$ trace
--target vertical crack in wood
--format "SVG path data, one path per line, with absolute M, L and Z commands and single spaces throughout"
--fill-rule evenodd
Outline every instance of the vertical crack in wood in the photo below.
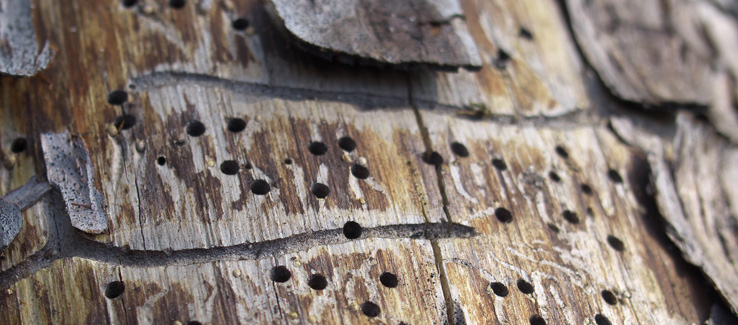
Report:
M 447 320 L 450 325 L 455 324 L 455 307 L 451 293 L 449 283 L 443 263 L 443 256 L 437 239 L 430 239 L 435 264 L 438 271 L 444 297 L 446 304 Z M 432 143 L 427 129 L 424 123 L 417 104 L 412 95 L 412 79 L 408 72 L 407 77 L 408 99 L 415 115 L 425 148 L 425 155 L 433 152 Z M 449 226 L 453 223 L 448 208 L 448 198 L 445 189 L 443 176 L 441 170 L 441 165 L 435 166 L 436 176 L 440 193 L 442 198 L 442 207 Z M 426 223 L 429 223 L 430 217 L 426 208 L 422 210 L 425 215 Z

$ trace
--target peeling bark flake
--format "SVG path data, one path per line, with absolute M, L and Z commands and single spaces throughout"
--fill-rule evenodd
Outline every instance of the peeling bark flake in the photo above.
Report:
M 52 186 L 61 192 L 69 216 L 74 227 L 88 233 L 97 234 L 101 233 L 107 229 L 107 217 L 103 209 L 103 199 L 101 194 L 94 186 L 94 168 L 91 163 L 89 153 L 83 138 L 70 139 L 68 132 L 58 134 L 48 133 L 42 135 L 42 148 L 47 171 L 47 177 Z
M 32 20 L 30 1 L 20 0 L 0 0 L 0 75 L 5 74 L 17 76 L 31 76 L 46 68 L 52 57 L 53 53 L 48 43 L 44 43 L 43 47 L 40 52 L 39 49 Z
M 318 47 L 315 52 L 322 56 L 332 57 L 338 53 L 351 58 L 338 57 L 338 61 L 352 61 L 357 57 L 362 61 L 383 64 L 418 64 L 446 68 L 455 68 L 462 67 L 472 70 L 478 70 L 482 64 L 477 48 L 467 28 L 461 7 L 457 0 L 411 0 L 405 1 L 383 0 L 326 0 L 304 1 L 272 0 L 276 13 L 283 21 L 287 30 L 303 42 L 308 44 L 307 48 Z

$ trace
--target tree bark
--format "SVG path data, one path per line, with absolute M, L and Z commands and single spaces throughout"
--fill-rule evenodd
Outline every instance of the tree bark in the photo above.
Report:
M 4 168 L 0 168 L 0 193 L 7 194 L 32 178 L 48 181 L 53 190 L 22 212 L 22 225 L 0 254 L 0 323 L 198 323 L 577 324 L 680 324 L 732 322 L 738 309 L 738 205 L 734 94 L 736 71 L 729 53 L 736 40 L 721 36 L 738 31 L 732 7 L 720 1 L 662 1 L 660 7 L 644 1 L 512 0 L 312 1 L 293 11 L 289 1 L 245 0 L 94 0 L 40 1 L 0 0 L 0 19 L 18 15 L 16 26 L 0 21 L 0 143 Z M 440 4 L 460 9 L 428 13 Z

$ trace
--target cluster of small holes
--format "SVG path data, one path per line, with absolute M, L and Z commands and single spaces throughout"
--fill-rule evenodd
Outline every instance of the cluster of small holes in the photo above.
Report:
M 398 277 L 394 274 L 389 272 L 385 272 L 380 275 L 380 283 L 386 287 L 389 288 L 394 288 L 398 286 L 399 280 L 398 282 Z
M 462 157 L 467 157 L 469 156 L 469 152 L 465 145 L 462 144 L 458 142 L 453 142 L 450 147 L 451 147 L 452 152 L 457 156 Z
M 276 266 L 271 270 L 270 275 L 270 279 L 275 282 L 282 283 L 286 282 L 291 279 L 292 274 L 287 267 L 283 266 Z
M 247 125 L 246 121 L 240 118 L 233 118 L 228 121 L 227 125 L 227 129 L 231 132 L 236 133 L 243 131 L 246 127 Z
M 261 179 L 256 179 L 258 180 L 255 180 L 251 183 L 250 188 L 253 194 L 260 195 L 264 195 L 268 194 L 271 188 L 270 184 L 266 181 Z
M 272 268 L 270 272 L 270 278 L 273 282 L 284 283 L 290 280 L 292 276 L 291 272 L 287 267 L 280 265 Z M 311 289 L 320 291 L 326 289 L 328 285 L 328 282 L 324 275 L 317 273 L 311 275 L 308 279 L 307 284 Z M 380 283 L 387 288 L 396 288 L 399 283 L 398 277 L 394 274 L 389 272 L 384 272 L 379 276 Z M 361 310 L 363 314 L 369 317 L 377 317 L 380 313 L 380 307 L 376 304 L 370 301 L 365 301 L 361 306 Z
M 516 284 L 518 288 L 522 293 L 527 294 L 531 294 L 534 292 L 534 288 L 532 284 L 529 282 L 523 279 L 519 279 Z
M 603 299 L 607 304 L 612 305 L 616 305 L 617 303 L 617 299 L 616 297 L 611 291 L 607 290 L 603 290 L 601 293 L 601 295 Z
M 227 175 L 234 175 L 238 173 L 240 169 L 238 162 L 232 160 L 228 160 L 221 163 L 220 168 L 221 172 Z
M 244 18 L 238 18 L 233 21 L 232 22 L 232 27 L 236 30 L 242 31 L 246 29 L 250 26 L 250 24 L 248 20 Z
M 500 297 L 506 297 L 509 293 L 508 287 L 503 284 L 504 283 L 497 282 L 493 282 L 489 284 L 490 287 L 494 293 L 496 295 Z
M 17 138 L 12 141 L 11 146 L 11 152 L 18 154 L 19 153 L 26 151 L 28 145 L 28 141 L 24 138 Z
M 206 130 L 206 129 L 205 125 L 201 122 L 196 120 L 195 121 L 191 121 L 186 127 L 186 133 L 191 136 L 194 137 L 198 137 L 204 134 Z
M 348 239 L 356 239 L 360 237 L 362 233 L 362 229 L 361 225 L 356 222 L 352 221 L 349 221 L 344 224 L 343 231 L 344 236 Z
M 508 223 L 512 222 L 513 218 L 513 217 L 512 213 L 507 209 L 502 207 L 495 209 L 494 213 L 496 217 L 499 221 L 504 223 Z
M 424 153 L 422 158 L 425 163 L 436 166 L 439 166 L 443 164 L 443 158 L 438 152 L 432 151 L 428 151 Z
M 107 284 L 104 294 L 106 298 L 112 299 L 116 298 L 122 295 L 125 290 L 125 286 L 123 282 L 121 281 L 114 281 Z
M 169 6 L 175 9 L 180 9 L 184 7 L 186 3 L 186 1 L 184 0 L 169 0 Z
M 112 105 L 122 105 L 127 102 L 128 98 L 128 94 L 125 91 L 121 90 L 116 90 L 109 93 L 107 99 L 108 103 Z
M 610 235 L 608 235 L 607 240 L 608 244 L 614 249 L 621 252 L 625 250 L 624 244 L 621 240 L 614 236 Z
M 601 314 L 597 314 L 595 317 L 595 323 L 598 325 L 610 325 L 612 324 L 609 319 L 605 316 Z
M 581 221 L 580 220 L 576 213 L 572 211 L 568 210 L 565 210 L 563 213 L 563 218 L 568 222 L 572 224 L 577 224 Z
M 376 317 L 380 314 L 380 307 L 376 304 L 372 302 L 368 301 L 365 301 L 361 306 L 362 313 L 367 316 L 371 318 Z
M 318 141 L 314 142 L 311 142 L 308 147 L 309 152 L 314 155 L 323 155 L 327 153 L 328 149 L 326 145 L 322 142 L 316 142 Z
M 492 164 L 497 170 L 501 171 L 505 171 L 507 168 L 507 166 L 504 160 L 496 158 L 492 160 Z
M 308 282 L 308 286 L 313 289 L 316 290 L 324 290 L 327 286 L 327 281 L 325 277 L 321 274 L 314 274 L 309 277 Z
M 117 129 L 122 130 L 126 130 L 131 128 L 135 125 L 136 121 L 136 120 L 135 116 L 126 114 L 116 117 L 116 118 L 113 123 L 116 128 Z

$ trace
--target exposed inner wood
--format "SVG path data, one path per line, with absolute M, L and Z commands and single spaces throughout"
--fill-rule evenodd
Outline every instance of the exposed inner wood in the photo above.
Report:
M 658 29 L 652 47 L 639 47 L 650 34 L 633 27 L 627 35 L 608 33 L 606 38 L 580 39 L 578 1 L 564 7 L 555 0 L 462 0 L 427 17 L 431 34 L 435 24 L 445 36 L 467 32 L 481 59 L 479 72 L 362 66 L 328 61 L 300 48 L 282 27 L 329 28 L 310 19 L 331 20 L 315 10 L 275 19 L 266 1 L 77 0 L 65 2 L 32 2 L 28 8 L 38 42 L 58 49 L 46 69 L 31 78 L 0 77 L 0 193 L 7 194 L 34 176 L 54 183 L 56 189 L 23 212 L 20 231 L 0 254 L 0 323 L 296 323 L 621 324 L 688 324 L 715 321 L 736 312 L 735 289 L 736 199 L 733 144 L 722 136 L 730 127 L 695 120 L 688 108 L 679 115 L 656 113 L 648 116 L 611 96 L 604 87 L 640 106 L 674 102 L 721 106 L 723 112 L 732 110 L 730 69 L 721 68 L 725 88 L 702 99 L 701 76 L 712 71 L 690 60 L 669 61 L 672 47 L 660 48 L 656 45 L 693 41 Z M 634 65 L 614 74 L 619 78 L 641 70 L 638 51 L 658 54 L 659 74 L 612 85 L 583 45 L 633 54 Z M 472 49 L 454 45 L 459 40 L 404 42 L 400 36 L 384 38 L 384 47 L 402 52 L 421 44 L 425 61 L 437 63 L 454 49 L 458 67 Z M 404 12 L 433 13 L 413 5 L 448 2 L 421 0 L 402 2 L 274 1 L 274 6 L 294 10 L 319 3 L 328 14 L 358 3 L 370 9 L 399 8 Z M 86 147 L 68 167 L 80 173 L 65 173 L 43 134 L 66 134 Z M 389 28 L 410 18 L 385 11 L 369 22 Z M 80 212 L 107 217 L 95 219 L 96 231 L 80 231 Z M 666 11 L 653 9 L 633 19 L 666 21 Z M 364 28 L 346 29 L 338 46 L 351 44 Z M 733 17 L 725 3 L 716 2 L 722 16 Z M 83 203 L 72 199 L 78 191 L 87 196 Z M 673 80 L 692 72 L 692 80 Z M 639 46 L 617 47 L 632 40 Z

